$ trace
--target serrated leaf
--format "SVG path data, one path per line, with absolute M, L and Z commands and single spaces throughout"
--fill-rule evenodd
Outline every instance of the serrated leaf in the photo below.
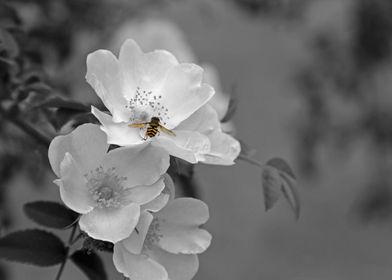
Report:
M 271 166 L 279 170 L 280 171 L 284 172 L 289 175 L 295 179 L 296 178 L 294 174 L 294 173 L 289 165 L 284 159 L 280 158 L 273 158 L 269 160 L 268 160 L 266 164 L 266 165 Z
M 281 194 L 281 191 L 282 181 L 279 174 L 278 170 L 273 167 L 266 165 L 262 170 L 262 186 L 264 198 L 265 207 L 266 211 L 267 211 L 273 207 L 274 205 L 278 200 Z
M 100 257 L 94 252 L 93 252 L 86 250 L 78 250 L 72 254 L 70 258 L 74 263 L 77 266 L 83 271 L 90 280 L 106 280 L 107 278 L 106 271 L 105 271 L 103 263 Z
M 296 179 L 290 176 L 283 172 L 279 172 L 282 179 L 282 191 L 285 197 L 289 203 L 294 212 L 296 219 L 300 218 L 299 217 L 300 211 L 300 205 L 299 196 L 296 189 L 297 187 Z
M 40 266 L 50 266 L 58 264 L 64 261 L 67 256 L 67 251 L 62 241 L 55 235 L 49 232 L 43 231 L 44 230 L 32 229 L 34 230 L 17 231 L 1 238 L 0 239 L 0 258 L 6 259 L 12 261 L 30 264 Z
M 24 210 L 27 216 L 35 222 L 41 225 L 48 227 L 60 229 L 64 229 L 68 227 L 74 223 L 78 218 L 79 214 L 75 212 L 56 202 L 42 201 L 36 201 L 24 205 Z

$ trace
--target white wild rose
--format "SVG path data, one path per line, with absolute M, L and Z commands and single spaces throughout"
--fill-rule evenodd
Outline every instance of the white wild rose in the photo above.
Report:
M 169 154 L 183 159 L 191 163 L 203 162 L 212 164 L 229 165 L 233 164 L 240 151 L 240 145 L 237 140 L 222 131 L 217 112 L 207 103 L 214 94 L 214 88 L 202 82 L 203 74 L 203 69 L 195 64 L 181 63 L 169 52 L 162 50 L 144 53 L 134 41 L 129 39 L 122 45 L 118 59 L 108 50 L 99 50 L 87 55 L 87 71 L 86 78 L 108 109 L 111 115 L 102 112 L 92 106 L 92 112 L 102 124 L 102 129 L 108 136 L 108 143 L 123 146 L 132 146 L 149 142 L 154 146 L 164 148 Z M 149 123 L 153 117 L 158 117 L 162 126 L 173 131 L 175 136 L 164 132 L 157 133 L 154 137 L 145 137 L 145 130 L 128 126 L 137 123 Z
M 115 266 L 119 272 L 133 280 L 189 280 L 193 278 L 197 271 L 199 266 L 197 254 L 204 252 L 209 247 L 211 240 L 211 235 L 205 230 L 198 227 L 205 223 L 209 217 L 208 208 L 206 204 L 199 200 L 191 198 L 179 198 L 170 201 L 163 209 L 155 213 L 148 211 L 143 211 L 136 229 L 129 237 L 114 245 L 113 261 Z
M 151 203 L 160 196 L 165 186 L 164 181 L 164 175 L 169 166 L 169 156 L 163 149 L 149 145 L 140 145 L 136 147 L 124 147 L 115 149 L 108 152 L 107 138 L 98 125 L 84 124 L 75 129 L 72 133 L 54 138 L 49 147 L 49 160 L 54 173 L 60 178 L 54 181 L 59 187 L 62 200 L 69 208 L 81 214 L 79 222 L 80 228 L 93 238 L 113 242 L 117 242 L 129 236 L 139 221 L 140 208 Z

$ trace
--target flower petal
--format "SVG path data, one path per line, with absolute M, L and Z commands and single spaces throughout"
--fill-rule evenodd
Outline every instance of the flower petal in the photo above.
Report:
M 203 72 L 202 68 L 194 64 L 183 63 L 171 68 L 168 73 L 167 78 L 161 90 L 162 98 L 161 102 L 164 107 L 168 109 L 167 116 L 167 128 L 172 129 L 176 127 L 181 122 L 186 119 L 198 109 L 202 106 L 207 103 L 210 98 L 214 95 L 214 89 L 210 86 L 206 84 L 201 84 Z
M 144 53 L 142 51 L 135 41 L 129 38 L 122 46 L 120 51 L 119 60 L 121 72 L 123 73 L 123 83 L 124 93 L 128 100 L 129 100 L 135 97 L 137 86 L 147 91 L 155 91 L 160 88 L 165 79 L 169 69 L 178 64 L 177 59 L 169 52 L 162 50 L 157 50 L 152 52 Z
M 104 157 L 108 149 L 107 138 L 105 134 L 99 128 L 99 126 L 92 124 L 83 124 L 78 127 L 72 132 L 69 134 L 55 137 L 49 146 L 48 155 L 51 166 L 55 174 L 60 178 L 60 164 L 63 160 L 66 152 L 70 153 L 80 167 L 83 174 L 97 167 Z
M 219 120 L 223 119 L 227 112 L 229 105 L 230 101 L 230 97 L 228 94 L 224 93 L 221 87 L 220 79 L 219 78 L 219 74 L 216 68 L 210 64 L 206 63 L 201 65 L 204 70 L 204 74 L 203 78 L 204 82 L 213 86 L 216 92 L 213 97 L 209 100 L 208 104 L 210 104 L 216 111 L 218 115 Z
M 211 242 L 212 237 L 206 230 L 195 227 L 188 226 L 172 225 L 165 224 L 164 226 L 162 225 L 160 229 L 160 233 L 163 236 L 159 239 L 158 246 L 167 251 L 175 254 L 179 253 L 186 254 L 196 254 L 204 252 L 209 246 Z
M 227 165 L 231 165 L 235 163 L 234 161 L 238 156 L 241 150 L 241 146 L 239 142 L 234 138 L 228 134 L 217 131 L 209 134 L 209 138 L 211 143 L 211 149 L 208 154 L 202 155 L 203 159 L 201 161 L 204 163 L 210 164 Z
M 208 207 L 205 203 L 200 200 L 192 198 L 176 198 L 178 199 L 171 200 L 165 208 L 161 211 L 157 213 L 157 217 L 162 218 L 171 224 L 187 225 L 194 226 L 198 226 L 203 224 L 207 222 L 209 218 L 209 214 Z
M 132 203 L 126 206 L 117 208 L 95 208 L 90 212 L 81 216 L 79 223 L 81 230 L 85 231 L 92 238 L 111 242 L 115 243 L 129 236 L 137 224 L 140 214 L 140 208 L 138 204 Z
M 199 200 L 191 198 L 179 198 L 169 202 L 168 205 L 155 215 L 160 222 L 160 234 L 162 235 L 158 243 L 159 246 L 169 252 L 174 253 L 180 253 L 191 254 L 200 253 L 206 250 L 210 244 L 211 240 L 211 235 L 206 231 L 197 227 L 206 222 L 209 216 L 207 204 Z
M 169 154 L 176 157 L 181 158 L 191 163 L 197 163 L 197 154 L 202 154 L 207 153 L 210 149 L 210 142 L 207 136 L 201 134 L 197 132 L 191 131 L 175 131 L 176 136 L 166 135 L 165 133 L 161 133 L 157 138 L 152 141 L 152 145 L 164 148 Z
M 140 186 L 145 185 L 151 185 L 158 181 L 159 178 L 165 173 L 169 166 L 169 156 L 166 151 L 160 148 L 149 145 L 138 145 L 134 147 L 123 147 L 112 150 L 109 152 L 102 163 L 103 167 L 110 168 L 114 167 L 118 175 L 127 177 L 126 187 Z
M 150 213 L 146 212 L 142 212 L 138 223 L 135 229 L 129 237 L 121 241 L 122 245 L 130 252 L 134 254 L 140 254 L 143 248 L 145 238 L 148 232 L 151 223 L 153 219 L 153 217 Z
M 98 50 L 87 55 L 87 67 L 86 80 L 94 89 L 96 93 L 100 98 L 111 113 L 115 122 L 127 121 L 129 117 L 129 113 L 126 107 L 127 102 L 123 95 L 121 86 L 122 78 L 117 58 L 108 50 Z
M 190 116 L 176 127 L 176 130 L 184 130 L 197 131 L 203 134 L 207 134 L 216 131 L 221 131 L 221 125 L 219 120 L 218 115 L 214 108 L 210 104 L 206 104 L 199 109 Z
M 168 280 L 168 275 L 164 267 L 158 263 L 154 260 L 145 255 L 136 255 L 131 253 L 126 249 L 124 247 L 121 242 L 114 245 L 113 261 L 115 266 L 118 271 L 127 277 L 129 277 L 133 280 Z
M 164 179 L 162 178 L 159 180 L 152 185 L 148 185 L 138 186 L 126 189 L 126 191 L 124 199 L 141 205 L 150 202 L 159 196 L 164 188 L 165 188 Z
M 100 122 L 102 124 L 101 128 L 107 135 L 107 142 L 111 144 L 115 144 L 121 146 L 127 146 L 139 144 L 143 143 L 142 139 L 138 130 L 136 129 L 130 128 L 126 122 L 114 123 L 111 116 L 107 114 L 102 112 L 93 106 L 92 107 L 91 112 Z
M 60 194 L 61 198 L 66 205 L 71 209 L 79 213 L 87 213 L 93 209 L 94 202 L 89 191 L 87 187 L 87 183 L 86 179 L 80 172 L 80 168 L 69 153 L 66 153 L 64 159 L 60 165 L 60 171 L 61 179 L 53 181 L 60 187 Z
M 201 153 L 197 156 L 199 161 L 210 164 L 228 165 L 232 165 L 239 154 L 241 149 L 239 141 L 227 134 L 221 131 L 221 125 L 218 119 L 217 113 L 211 105 L 207 104 L 199 109 L 186 120 L 181 123 L 176 129 L 193 130 L 200 132 L 208 137 L 211 146 L 209 151 L 205 153 Z
M 170 280 L 190 280 L 194 277 L 197 272 L 199 267 L 199 263 L 197 255 L 193 254 L 173 254 L 165 251 L 155 246 L 152 250 L 148 252 L 151 258 L 152 258 L 165 267 L 168 274 Z
M 167 203 L 170 199 L 174 199 L 175 194 L 175 190 L 174 183 L 169 174 L 164 174 L 164 181 L 165 187 L 161 194 L 158 196 L 153 200 L 148 203 L 141 206 L 141 211 L 145 211 L 156 212 L 160 211 Z

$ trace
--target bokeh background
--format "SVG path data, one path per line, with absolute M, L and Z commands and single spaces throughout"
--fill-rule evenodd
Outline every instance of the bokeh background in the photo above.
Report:
M 391 59 L 392 5 L 389 0 L 307 0 L 145 1 L 88 1 L 57 1 L 12 1 L 24 27 L 38 38 L 34 46 L 44 54 L 41 58 L 49 85 L 70 98 L 88 103 L 97 103 L 96 96 L 84 80 L 86 54 L 99 48 L 111 49 L 116 53 L 124 37 L 133 37 L 148 44 L 155 44 L 142 37 L 151 32 L 144 29 L 148 23 L 158 30 L 162 22 L 169 22 L 175 29 L 156 41 L 174 43 L 180 37 L 182 43 L 173 47 L 182 58 L 212 65 L 219 75 L 220 86 L 225 93 L 233 95 L 238 102 L 236 114 L 233 119 L 237 137 L 256 151 L 255 158 L 264 161 L 274 156 L 286 157 L 297 174 L 301 206 L 301 217 L 296 221 L 288 203 L 282 199 L 271 211 L 264 211 L 259 169 L 242 161 L 231 167 L 198 165 L 195 174 L 198 185 L 198 195 L 209 205 L 211 217 L 206 227 L 214 237 L 212 245 L 200 258 L 200 269 L 195 279 L 349 280 L 392 279 L 392 187 L 391 183 L 392 107 L 392 64 Z M 23 215 L 23 203 L 36 200 L 60 200 L 57 187 L 52 183 L 54 176 L 44 163 L 41 148 L 1 116 L 0 176 L 0 206 L 1 234 L 29 227 L 37 227 Z M 35 279 L 53 279 L 59 267 L 41 268 L 18 264 L 1 262 L 0 279 L 14 280 Z M 62 279 L 86 279 L 73 264 L 68 263 Z M 102 253 L 110 279 L 123 279 L 112 266 L 110 255 Z M 24 138 L 15 142 L 13 138 Z

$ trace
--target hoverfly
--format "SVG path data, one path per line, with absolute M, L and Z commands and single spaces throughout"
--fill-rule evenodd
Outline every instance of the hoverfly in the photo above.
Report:
M 151 138 L 156 136 L 159 132 L 164 132 L 170 135 L 175 136 L 174 132 L 166 128 L 160 124 L 160 118 L 158 117 L 152 117 L 150 121 L 149 122 L 137 123 L 130 124 L 128 125 L 129 127 L 140 128 L 145 128 L 147 125 L 147 129 L 145 135 L 144 140 L 147 140 L 147 136 Z

